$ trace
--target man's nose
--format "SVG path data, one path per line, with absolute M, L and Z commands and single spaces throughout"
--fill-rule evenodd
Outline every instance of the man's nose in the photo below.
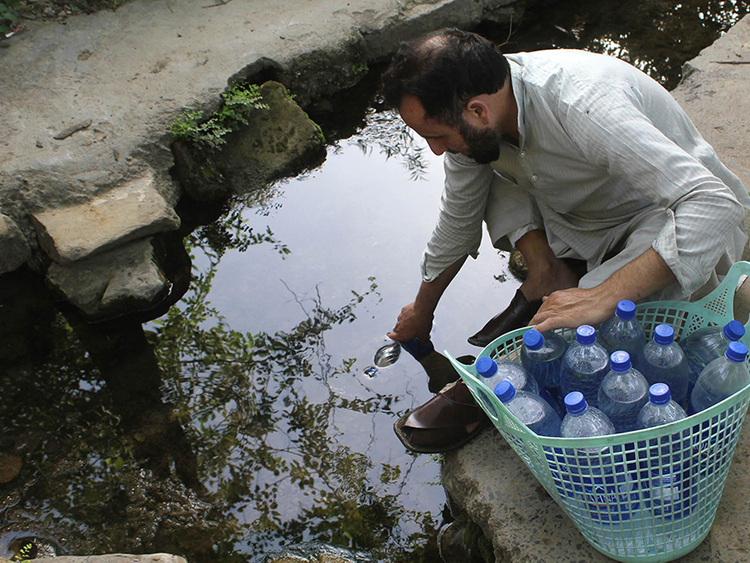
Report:
M 427 139 L 428 146 L 435 155 L 439 156 L 444 153 L 446 149 L 443 142 L 435 139 Z

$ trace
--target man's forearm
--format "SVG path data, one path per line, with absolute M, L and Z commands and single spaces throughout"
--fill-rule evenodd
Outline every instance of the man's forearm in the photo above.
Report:
M 416 309 L 422 312 L 432 314 L 445 290 L 459 271 L 467 259 L 467 256 L 463 256 L 447 268 L 433 280 L 430 282 L 422 282 L 414 303 Z
M 598 286 L 590 289 L 581 289 L 577 288 L 555 292 L 545 298 L 542 306 L 531 322 L 541 332 L 562 327 L 575 328 L 583 324 L 599 325 L 612 315 L 619 300 L 626 299 L 637 301 L 675 282 L 676 278 L 663 259 L 653 248 L 649 248 L 646 252 L 620 269 Z

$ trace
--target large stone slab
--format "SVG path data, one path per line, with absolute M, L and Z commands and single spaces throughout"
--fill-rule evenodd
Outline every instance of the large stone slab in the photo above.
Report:
M 35 563 L 187 563 L 186 559 L 180 556 L 162 553 L 138 555 L 130 554 L 115 554 L 88 556 L 63 556 L 51 558 L 42 558 L 30 560 Z
M 29 260 L 31 256 L 31 250 L 22 232 L 15 222 L 5 215 L 0 214 L 0 275 L 15 270 Z
M 150 309 L 160 302 L 168 292 L 168 282 L 158 265 L 151 240 L 146 238 L 93 257 L 67 265 L 53 263 L 47 273 L 47 282 L 56 290 L 91 319 L 98 320 L 114 317 L 131 312 Z
M 148 174 L 126 183 L 89 202 L 35 214 L 32 218 L 41 246 L 52 259 L 61 264 L 67 264 L 84 259 L 128 242 L 153 234 L 177 229 L 180 224 L 179 217 L 155 188 L 153 174 Z
M 746 16 L 710 47 L 701 51 L 700 55 L 685 65 L 683 82 L 671 93 L 686 111 L 705 139 L 715 148 L 722 160 L 743 182 L 746 188 L 750 189 L 750 151 L 747 146 L 750 135 L 750 16 Z
M 495 429 L 491 428 L 460 450 L 446 454 L 442 472 L 443 484 L 450 495 L 453 504 L 470 515 L 472 521 L 479 525 L 493 546 L 495 561 L 505 563 L 528 562 L 532 561 L 561 563 L 574 562 L 604 563 L 612 560 L 600 553 L 587 542 L 572 522 L 538 482 L 519 457 Z M 745 563 L 749 560 L 746 545 L 750 522 L 750 512 L 745 493 L 750 485 L 747 467 L 750 450 L 750 428 L 745 424 L 728 476 L 724 493 L 713 526 L 706 539 L 692 552 L 679 560 L 685 563 Z

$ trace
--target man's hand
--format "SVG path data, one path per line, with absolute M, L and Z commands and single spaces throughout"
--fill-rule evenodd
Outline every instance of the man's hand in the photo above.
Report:
M 403 307 L 393 331 L 386 336 L 397 341 L 405 342 L 411 340 L 416 337 L 422 342 L 427 342 L 430 338 L 430 334 L 432 326 L 433 316 L 431 309 L 426 311 L 417 307 L 416 302 Z
M 557 328 L 565 327 L 574 329 L 581 325 L 586 324 L 596 326 L 603 322 L 613 315 L 619 298 L 614 296 L 601 295 L 601 286 L 591 289 L 583 289 L 575 288 L 557 291 L 543 298 L 543 303 L 536 315 L 532 319 L 529 325 L 535 325 L 536 330 L 543 332 Z
M 583 324 L 597 325 L 613 315 L 618 301 L 625 299 L 638 301 L 659 290 L 675 282 L 676 278 L 664 261 L 653 248 L 649 248 L 646 252 L 620 269 L 598 286 L 590 289 L 573 288 L 555 292 L 543 299 L 543 304 L 530 323 L 540 332 L 562 327 L 575 328 Z

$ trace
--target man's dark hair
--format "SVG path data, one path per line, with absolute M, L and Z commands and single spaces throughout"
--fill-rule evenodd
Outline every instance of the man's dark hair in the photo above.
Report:
M 451 125 L 458 124 L 465 104 L 472 98 L 480 94 L 491 94 L 502 88 L 509 74 L 509 65 L 506 59 L 490 41 L 476 34 L 452 28 L 439 30 L 407 42 L 403 42 L 383 77 L 383 94 L 388 105 L 398 108 L 405 94 L 416 95 L 424 107 L 428 116 Z

